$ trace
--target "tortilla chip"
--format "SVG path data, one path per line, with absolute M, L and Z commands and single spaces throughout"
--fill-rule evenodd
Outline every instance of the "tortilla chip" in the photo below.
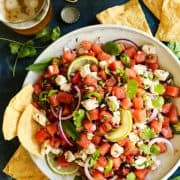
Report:
M 118 24 L 136 28 L 151 34 L 151 31 L 149 27 L 143 12 L 138 1 L 139 0 L 130 0 L 129 2 L 122 5 L 112 7 L 105 10 L 97 14 L 96 17 L 100 23 L 105 24 Z
M 39 144 L 37 142 L 35 138 L 35 133 L 40 129 L 40 125 L 37 124 L 33 118 L 33 114 L 37 111 L 38 111 L 33 105 L 29 104 L 24 111 L 21 116 L 19 120 L 17 131 L 17 135 L 19 139 L 20 142 L 26 150 L 32 154 L 37 156 L 41 156 L 40 149 L 41 149 Z
M 156 17 L 156 18 L 160 19 L 161 12 L 163 1 L 164 0 L 143 0 L 144 3 L 151 11 Z
M 3 170 L 3 172 L 10 176 L 11 176 L 16 179 L 21 180 L 46 180 L 48 179 L 37 167 L 34 163 L 26 150 L 20 145 L 19 147 L 11 158 L 6 166 Z
M 6 108 L 5 113 L 4 111 L 3 124 L 3 133 L 4 137 L 6 140 L 10 140 L 14 138 L 16 136 L 17 132 L 17 125 L 19 118 L 27 105 L 31 103 L 32 99 L 33 88 L 32 85 L 29 84 L 20 90 L 11 100 Z
M 164 0 L 163 3 L 162 10 L 160 18 L 160 22 L 157 33 L 156 32 L 156 37 L 162 41 L 171 41 L 180 42 L 180 1 L 178 0 Z

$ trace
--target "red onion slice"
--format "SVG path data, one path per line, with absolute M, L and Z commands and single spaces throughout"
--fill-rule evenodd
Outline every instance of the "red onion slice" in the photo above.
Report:
M 155 119 L 156 119 L 156 118 L 158 114 L 158 110 L 157 109 L 153 109 L 153 111 L 149 119 L 149 121 L 151 121 Z
M 68 143 L 66 144 L 70 144 L 68 145 L 73 146 L 73 144 L 69 141 L 64 132 L 62 126 L 62 121 L 61 117 L 62 113 L 62 108 L 60 108 L 59 113 L 59 118 L 58 127 L 61 138 L 66 142 Z
M 166 146 L 167 144 L 172 154 L 174 154 L 174 149 L 172 143 L 168 140 L 164 138 L 158 137 L 153 139 L 149 142 L 149 144 L 150 148 L 153 144 L 160 142 L 162 142 L 166 144 Z
M 93 180 L 94 179 L 91 175 L 88 168 L 89 168 L 89 162 L 90 158 L 88 158 L 85 163 L 84 167 L 84 171 L 86 176 L 88 179 L 89 180 Z
M 132 46 L 136 48 L 137 49 L 138 49 L 138 45 L 134 42 L 128 39 L 118 39 L 113 41 L 118 42 L 119 42 L 125 45 L 126 48 Z
M 51 111 L 54 117 L 58 119 L 58 115 L 57 114 L 52 106 L 50 106 Z

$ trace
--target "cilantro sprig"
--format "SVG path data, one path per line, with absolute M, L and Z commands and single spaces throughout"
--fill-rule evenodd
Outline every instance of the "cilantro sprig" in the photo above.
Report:
M 180 58 L 180 42 L 168 42 L 167 45 L 170 50 L 179 58 Z
M 37 49 L 42 49 L 48 46 L 47 45 L 47 44 L 58 39 L 60 36 L 60 29 L 58 26 L 54 28 L 51 28 L 48 26 L 46 27 L 35 35 L 35 37 L 30 40 L 24 41 L 26 42 L 21 42 L 6 38 L 0 37 L 0 40 L 7 41 L 9 42 L 10 53 L 13 55 L 17 55 L 16 56 L 14 63 L 12 73 L 13 71 L 13 76 L 15 76 L 16 66 L 18 62 L 19 59 L 22 59 L 28 57 L 33 57 L 37 55 Z M 41 46 L 40 46 L 36 44 L 41 44 Z

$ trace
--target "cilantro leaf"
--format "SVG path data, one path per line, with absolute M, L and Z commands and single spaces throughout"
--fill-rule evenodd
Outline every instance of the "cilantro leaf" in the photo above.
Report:
M 163 85 L 161 84 L 156 84 L 154 87 L 154 91 L 160 95 L 164 93 L 165 91 L 165 89 Z
M 19 43 L 11 42 L 13 43 L 9 43 L 10 50 L 11 54 L 17 54 L 21 46 Z
M 149 155 L 150 153 L 150 147 L 148 145 L 144 144 L 143 143 L 140 147 L 140 151 L 144 153 L 145 154 Z
M 78 133 L 77 132 L 75 127 L 73 123 L 69 121 L 62 121 L 62 127 L 65 132 L 74 140 L 79 140 L 80 138 Z
M 85 110 L 81 109 L 78 110 L 73 112 L 73 119 L 74 125 L 77 127 L 75 128 L 80 128 L 82 126 L 82 122 L 85 117 Z
M 36 55 L 37 54 L 37 50 L 33 47 L 23 46 L 20 50 L 18 54 L 18 56 L 19 58 L 32 57 Z
M 153 99 L 152 100 L 152 104 L 154 107 L 159 109 L 163 106 L 164 102 L 164 98 L 162 96 L 158 96 Z
M 94 166 L 99 158 L 100 154 L 100 150 L 98 148 L 92 155 L 89 161 L 89 165 L 90 167 Z
M 107 42 L 106 44 L 105 42 L 104 48 L 103 46 L 104 51 L 110 54 L 117 56 L 121 53 L 121 50 L 119 44 L 116 42 Z
M 141 130 L 140 137 L 145 140 L 148 140 L 152 138 L 156 135 L 153 129 L 149 128 L 150 127 L 145 127 L 142 131 Z
M 51 62 L 52 60 L 52 58 L 50 57 L 48 58 L 47 58 L 39 63 L 35 63 L 30 65 L 25 69 L 29 71 L 41 72 L 45 70 Z
M 51 36 L 51 32 L 52 32 L 51 28 L 48 26 L 46 27 L 39 32 L 37 33 L 35 38 L 37 39 L 46 40 L 50 40 Z
M 57 40 L 60 36 L 60 29 L 57 25 L 57 27 L 53 28 L 51 35 L 51 37 L 52 41 L 53 41 Z
M 122 53 L 120 57 L 121 62 L 127 67 L 131 66 L 130 65 L 130 58 L 127 54 L 123 53 Z
M 138 89 L 138 84 L 136 80 L 128 80 L 127 87 L 127 96 L 132 99 L 135 97 Z
M 132 172 L 131 172 L 126 176 L 126 180 L 136 180 L 136 175 Z
M 152 155 L 156 155 L 160 154 L 160 147 L 158 145 L 154 144 L 150 147 L 150 151 Z
M 179 58 L 180 58 L 180 42 L 168 42 L 168 44 L 167 45 L 170 50 Z

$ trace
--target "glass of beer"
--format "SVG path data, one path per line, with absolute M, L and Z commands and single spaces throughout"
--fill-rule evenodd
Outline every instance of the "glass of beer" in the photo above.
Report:
M 20 34 L 27 35 L 31 35 L 35 34 L 42 29 L 50 22 L 52 15 L 52 9 L 51 0 L 0 0 L 0 21 L 1 21 L 8 26 L 18 33 Z

